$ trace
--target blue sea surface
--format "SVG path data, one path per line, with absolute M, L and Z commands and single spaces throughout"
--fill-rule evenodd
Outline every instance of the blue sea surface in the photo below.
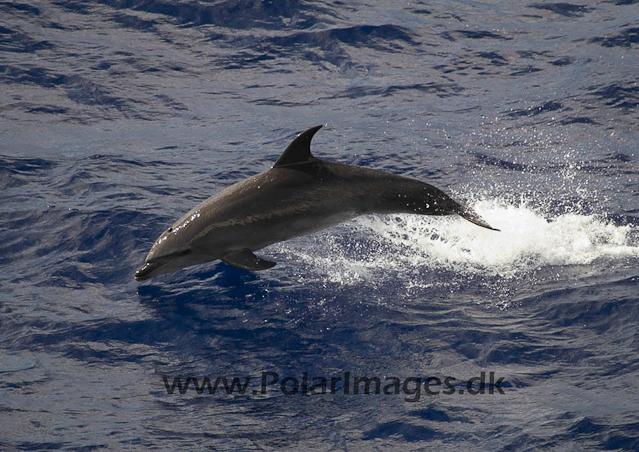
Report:
M 7 0 L 0 3 L 0 445 L 2 450 L 396 450 L 639 450 L 639 3 L 635 0 L 560 2 L 463 1 L 127 0 Z M 323 123 L 312 148 L 318 158 L 388 171 L 427 181 L 471 206 L 501 233 L 482 229 L 459 218 L 395 215 L 360 217 L 327 230 L 268 247 L 258 253 L 278 266 L 263 272 L 247 272 L 216 261 L 138 283 L 132 278 L 157 236 L 196 204 L 232 184 L 269 168 L 298 132 Z

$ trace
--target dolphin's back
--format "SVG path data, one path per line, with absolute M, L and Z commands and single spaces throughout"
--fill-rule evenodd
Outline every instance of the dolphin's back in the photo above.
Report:
M 435 187 L 419 181 L 376 170 L 317 160 L 312 162 L 294 166 L 272 169 L 232 186 L 193 209 L 183 218 L 194 232 L 191 240 L 196 247 L 227 251 L 224 242 L 241 242 L 251 249 L 259 249 L 270 244 L 325 228 L 359 215 L 379 213 L 414 213 L 430 215 L 443 215 L 457 213 L 461 206 Z M 178 223 L 174 229 L 182 227 Z

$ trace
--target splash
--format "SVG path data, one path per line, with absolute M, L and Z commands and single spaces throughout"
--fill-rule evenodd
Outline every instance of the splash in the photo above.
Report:
M 639 258 L 639 231 L 632 225 L 617 225 L 602 216 L 581 214 L 573 212 L 552 217 L 524 203 L 513 205 L 498 199 L 477 201 L 472 207 L 490 224 L 502 230 L 497 232 L 478 227 L 458 217 L 429 217 L 413 215 L 373 216 L 362 217 L 339 228 L 311 238 L 313 246 L 302 247 L 298 244 L 283 244 L 281 250 L 305 262 L 309 266 L 318 266 L 317 271 L 332 281 L 349 284 L 364 280 L 378 281 L 403 275 L 410 280 L 428 280 L 412 277 L 436 272 L 451 272 L 457 275 L 495 277 L 502 279 L 511 279 L 551 267 L 594 265 L 606 261 Z

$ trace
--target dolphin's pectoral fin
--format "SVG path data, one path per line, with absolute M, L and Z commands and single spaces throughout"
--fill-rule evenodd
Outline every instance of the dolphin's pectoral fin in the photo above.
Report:
M 227 255 L 221 258 L 222 261 L 232 266 L 246 270 L 255 271 L 268 269 L 274 267 L 276 263 L 262 259 L 256 256 L 250 249 L 246 248 Z

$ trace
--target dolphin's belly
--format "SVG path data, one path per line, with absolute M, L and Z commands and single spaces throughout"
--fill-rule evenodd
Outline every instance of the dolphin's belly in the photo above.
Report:
M 240 214 L 232 218 L 226 218 L 218 220 L 212 218 L 206 232 L 193 241 L 193 248 L 202 249 L 212 254 L 224 255 L 239 249 L 247 248 L 255 251 L 275 243 L 316 232 L 353 218 L 357 216 L 354 210 L 320 206 L 313 208 L 301 208 L 298 203 L 294 209 L 288 204 L 284 204 L 276 209 L 270 209 L 245 215 Z
M 263 225 L 262 230 L 254 235 L 247 247 L 253 250 L 257 250 L 275 243 L 310 234 L 333 226 L 358 216 L 354 211 L 343 211 L 335 213 L 304 216 L 299 218 L 290 218 L 277 221 L 267 225 Z

